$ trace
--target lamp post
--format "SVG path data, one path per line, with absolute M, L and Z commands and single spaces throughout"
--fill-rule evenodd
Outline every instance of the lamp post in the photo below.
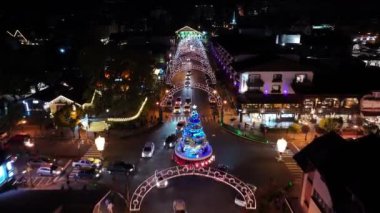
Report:
M 221 121 L 220 121 L 222 125 L 224 122 L 224 105 L 228 104 L 227 103 L 226 99 L 225 101 L 224 99 L 223 102 L 221 110 Z
M 286 149 L 287 145 L 287 141 L 283 138 L 279 139 L 277 141 L 276 147 L 277 145 L 277 150 L 279 153 L 279 157 L 277 159 L 278 161 L 282 161 L 283 160 L 282 158 L 282 154 Z
M 242 115 L 242 109 L 238 109 L 239 115 L 239 122 L 242 123 L 243 117 L 242 119 L 243 115 L 242 117 L 243 113 Z
M 160 106 L 160 104 L 157 100 L 156 105 L 158 107 L 159 113 L 158 122 L 161 123 L 162 123 L 162 114 L 163 114 L 162 110 Z
M 101 155 L 101 158 L 103 158 L 102 153 L 104 149 L 105 145 L 105 138 L 100 136 L 98 136 L 95 140 L 95 144 L 98 151 L 100 151 Z

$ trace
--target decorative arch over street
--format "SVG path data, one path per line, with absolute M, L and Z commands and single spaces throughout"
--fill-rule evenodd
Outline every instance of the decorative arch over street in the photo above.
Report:
M 206 168 L 202 167 L 188 166 L 178 166 L 172 167 L 156 172 L 156 174 L 151 176 L 139 185 L 136 189 L 131 197 L 130 203 L 129 205 L 130 211 L 140 211 L 140 207 L 146 195 L 156 186 L 158 177 L 162 178 L 162 180 L 167 180 L 178 177 L 185 176 L 200 176 L 210 178 L 219 182 L 221 182 L 235 189 L 244 199 L 246 205 L 245 208 L 251 210 L 256 209 L 256 201 L 255 197 L 254 192 L 250 186 L 244 182 L 232 175 L 223 171 L 210 167 Z
M 199 89 L 205 91 L 207 94 L 215 99 L 218 107 L 221 107 L 222 105 L 222 100 L 216 90 L 203 84 L 198 83 L 194 83 L 189 86 L 191 87 L 185 87 L 185 85 L 177 86 L 175 86 L 166 93 L 160 104 L 161 107 L 165 107 L 168 100 L 169 95 L 170 96 L 174 97 L 174 94 L 184 89 L 191 88 L 195 89 Z

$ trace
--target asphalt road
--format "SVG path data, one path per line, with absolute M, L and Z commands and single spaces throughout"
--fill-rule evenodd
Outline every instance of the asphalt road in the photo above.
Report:
M 200 90 L 192 89 L 186 89 L 173 96 L 174 98 L 180 95 L 184 97 L 191 95 L 193 103 L 196 104 L 201 115 L 205 115 L 205 119 L 202 120 L 205 132 L 211 145 L 212 145 L 216 159 L 214 166 L 221 163 L 231 166 L 231 173 L 245 182 L 255 185 L 259 188 L 268 184 L 269 180 L 273 178 L 279 185 L 284 185 L 291 179 L 290 174 L 284 165 L 276 161 L 275 157 L 276 153 L 270 145 L 250 142 L 235 136 L 223 130 L 212 117 L 207 95 L 206 93 Z M 229 213 L 236 212 L 240 212 L 242 209 L 234 204 L 234 198 L 237 194 L 233 189 L 228 186 L 204 177 L 180 177 L 175 179 L 170 180 L 168 188 L 162 189 L 153 189 L 145 198 L 141 207 L 142 212 L 172 212 L 172 200 L 180 198 L 185 200 L 187 204 L 188 212 L 224 212 Z M 138 170 L 137 174 L 129 178 L 129 188 L 131 193 L 142 182 L 147 178 L 154 174 L 155 170 L 159 170 L 176 165 L 171 161 L 172 149 L 165 149 L 163 146 L 164 139 L 171 133 L 175 131 L 175 127 L 178 120 L 182 119 L 186 116 L 182 114 L 180 115 L 173 115 L 165 120 L 164 124 L 158 128 L 148 133 L 133 136 L 126 138 L 115 137 L 111 136 L 108 140 L 109 144 L 104 153 L 105 158 L 109 160 L 122 160 L 136 164 Z M 102 182 L 125 193 L 126 191 L 125 178 L 117 177 L 116 181 L 105 175 Z M 151 159 L 141 159 L 141 153 L 144 143 L 149 141 L 155 142 L 156 151 Z M 204 74 L 193 71 L 192 79 L 198 80 L 203 78 Z M 174 78 L 178 81 L 185 78 L 179 74 Z

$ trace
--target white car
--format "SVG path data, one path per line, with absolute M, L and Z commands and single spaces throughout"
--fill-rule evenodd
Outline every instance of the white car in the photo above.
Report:
M 234 203 L 239 206 L 242 207 L 246 207 L 246 203 L 243 197 L 239 194 L 237 194 L 239 195 L 235 197 Z M 247 184 L 252 190 L 255 194 L 255 192 L 257 189 L 257 187 L 251 184 Z
M 181 112 L 181 109 L 179 105 L 175 105 L 174 110 L 173 108 L 173 113 L 178 114 L 182 113 Z
M 62 168 L 57 168 L 53 170 L 52 171 L 51 167 L 45 166 L 41 166 L 43 167 L 39 167 L 36 173 L 41 176 L 57 176 L 61 174 L 62 170 Z
M 148 158 L 152 157 L 152 156 L 154 152 L 155 147 L 153 142 L 149 142 L 145 144 L 143 149 L 142 152 L 142 157 L 144 158 Z
M 82 159 L 78 161 L 72 163 L 72 167 L 86 168 L 90 168 L 95 167 L 97 166 L 90 161 L 91 160 L 86 160 Z

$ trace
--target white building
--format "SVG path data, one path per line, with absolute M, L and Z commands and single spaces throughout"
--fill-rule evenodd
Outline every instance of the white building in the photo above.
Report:
M 309 69 L 302 66 L 296 62 L 285 58 L 277 57 L 269 60 L 265 59 L 263 63 L 260 58 L 254 58 L 231 64 L 235 71 L 235 76 L 237 76 L 237 80 L 239 87 L 239 93 L 251 92 L 255 92 L 263 94 L 296 94 L 293 88 L 295 85 L 310 84 L 313 79 L 313 72 Z

